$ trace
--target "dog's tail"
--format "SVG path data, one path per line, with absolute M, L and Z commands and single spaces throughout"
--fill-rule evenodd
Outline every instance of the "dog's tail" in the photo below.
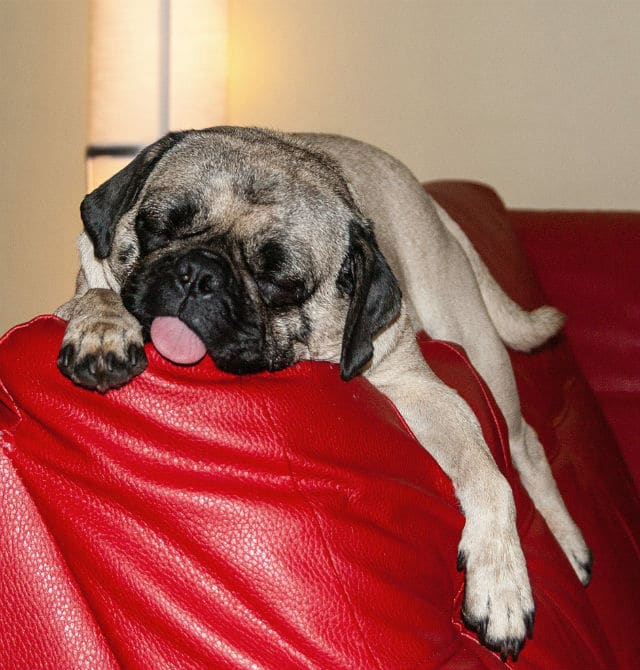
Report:
M 565 321 L 565 316 L 554 307 L 545 305 L 531 311 L 527 311 L 521 307 L 507 295 L 493 277 L 477 252 L 461 228 L 440 206 L 436 205 L 441 220 L 462 247 L 471 265 L 480 289 L 482 297 L 490 317 L 500 337 L 507 346 L 518 351 L 529 352 L 543 344 L 559 332 Z

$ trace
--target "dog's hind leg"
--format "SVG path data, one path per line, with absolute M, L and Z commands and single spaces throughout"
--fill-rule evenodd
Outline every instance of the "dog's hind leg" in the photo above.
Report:
M 530 311 L 524 309 L 508 296 L 492 275 L 473 245 L 459 225 L 439 204 L 434 204 L 440 220 L 461 246 L 472 268 L 486 308 L 495 327 L 502 341 L 513 350 L 528 352 L 542 345 L 560 330 L 565 320 L 564 315 L 554 307 L 545 305 Z
M 510 427 L 510 449 L 513 462 L 520 475 L 521 480 L 535 507 L 539 510 L 583 585 L 587 586 L 591 578 L 592 556 L 581 532 L 569 514 L 557 486 L 544 450 L 534 429 L 520 417 L 518 428 Z
M 483 300 L 495 331 L 494 337 L 489 337 L 490 329 L 484 327 L 485 338 L 479 341 L 465 334 L 451 338 L 464 346 L 471 360 L 490 387 L 507 421 L 512 459 L 525 488 L 564 552 L 581 582 L 586 585 L 590 582 L 592 557 L 581 533 L 567 510 L 552 474 L 546 455 L 535 431 L 522 417 L 515 381 L 506 350 L 497 340 L 495 335 L 512 348 L 522 351 L 530 351 L 557 333 L 564 321 L 563 315 L 553 307 L 544 306 L 532 311 L 524 310 L 507 296 L 492 276 L 473 246 L 459 226 L 437 203 L 436 208 L 441 220 L 463 249 L 475 276 Z
M 525 489 L 564 552 L 581 582 L 587 586 L 591 575 L 591 553 L 581 533 L 566 508 L 554 478 L 543 447 L 535 431 L 522 416 L 515 379 L 507 351 L 495 336 L 489 339 L 463 342 L 472 363 L 487 382 L 507 422 L 511 457 Z

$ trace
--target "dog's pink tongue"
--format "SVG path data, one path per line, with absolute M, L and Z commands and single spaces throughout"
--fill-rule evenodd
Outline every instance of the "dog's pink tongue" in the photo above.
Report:
M 162 356 L 177 364 L 195 364 L 203 358 L 206 352 L 205 343 L 182 321 L 178 317 L 162 316 L 154 319 L 151 325 L 150 332 L 152 341 L 155 347 Z

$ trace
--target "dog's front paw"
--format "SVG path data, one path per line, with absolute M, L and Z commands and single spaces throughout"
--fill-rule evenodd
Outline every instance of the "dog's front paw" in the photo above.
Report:
M 477 633 L 482 644 L 500 655 L 504 663 L 510 655 L 515 662 L 527 637 L 531 638 L 535 614 L 535 610 L 524 557 L 517 540 L 500 543 L 494 541 L 482 548 L 461 548 L 458 557 L 458 569 L 464 569 L 466 574 L 465 593 L 462 611 L 462 619 L 467 627 Z
M 145 369 L 147 363 L 140 324 L 131 316 L 127 318 L 86 318 L 76 322 L 72 320 L 69 324 L 63 340 L 57 363 L 61 372 L 79 385 L 103 393 L 110 389 L 121 386 Z

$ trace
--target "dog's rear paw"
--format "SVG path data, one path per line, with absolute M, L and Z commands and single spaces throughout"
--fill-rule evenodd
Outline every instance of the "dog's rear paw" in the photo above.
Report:
M 525 563 L 518 541 L 507 546 L 499 547 L 495 545 L 486 552 L 461 550 L 458 559 L 458 566 L 465 569 L 466 574 L 465 593 L 462 611 L 462 619 L 467 627 L 477 633 L 481 643 L 493 651 L 499 653 L 504 663 L 510 656 L 515 661 L 523 648 L 526 638 L 532 638 L 535 610 Z
M 586 587 L 590 583 L 592 575 L 593 556 L 591 551 L 585 541 L 582 533 L 570 517 L 566 514 L 558 518 L 551 518 L 551 529 L 582 585 Z
M 104 393 L 109 389 L 121 386 L 145 369 L 147 361 L 143 346 L 143 340 L 139 324 L 132 318 L 124 320 L 118 319 L 86 320 L 78 324 L 70 323 L 64 338 L 57 362 L 59 370 L 78 385 Z
M 583 543 L 583 545 L 570 552 L 569 559 L 571 564 L 581 582 L 585 587 L 589 585 L 592 576 L 593 556 L 591 551 L 587 545 Z

